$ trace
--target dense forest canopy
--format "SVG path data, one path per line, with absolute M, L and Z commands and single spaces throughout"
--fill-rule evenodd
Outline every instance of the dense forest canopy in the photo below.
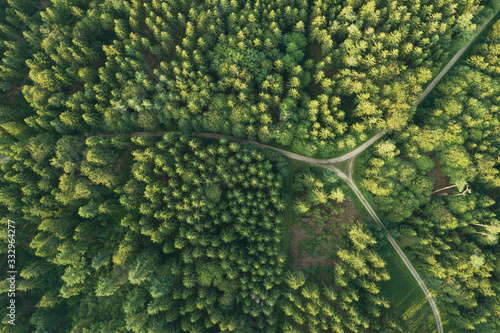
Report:
M 76 1 L 53 1 L 47 8 L 31 6 L 29 1 L 8 2 L 6 22 L 1 27 L 8 40 L 4 44 L 3 86 L 27 101 L 18 117 L 21 122 L 9 119 L 10 128 L 3 128 L 4 135 L 19 135 L 28 128 L 64 134 L 99 131 L 126 133 L 135 130 L 152 130 L 177 128 L 182 131 L 215 132 L 267 142 L 274 141 L 302 154 L 328 157 L 333 154 L 351 149 L 377 131 L 404 128 L 414 111 L 413 103 L 421 89 L 446 57 L 452 39 L 470 37 L 475 27 L 471 20 L 480 9 L 478 1 L 332 1 L 168 1 Z
M 500 22 L 496 24 L 418 109 L 413 105 L 425 86 L 452 55 L 497 8 L 495 1 L 463 0 L 360 1 L 356 0 L 208 0 L 204 1 L 154 0 L 0 0 L 0 221 L 5 231 L 10 220 L 16 221 L 16 326 L 2 316 L 1 332 L 408 332 L 407 323 L 397 317 L 381 285 L 391 280 L 383 253 L 384 232 L 360 214 L 342 215 L 350 195 L 334 173 L 298 166 L 278 153 L 236 141 L 245 138 L 309 156 L 328 158 L 346 153 L 384 129 L 388 134 L 357 163 L 357 178 L 389 230 L 409 254 L 433 291 L 446 321 L 461 330 L 498 331 L 500 327 L 498 235 L 500 231 L 498 193 L 500 182 L 499 68 Z M 302 266 L 289 251 L 291 222 L 321 228 L 315 244 L 309 237 L 310 252 L 324 251 L 318 265 Z M 220 133 L 233 138 L 217 140 L 195 137 L 192 132 Z M 7 245 L 13 237 L 2 231 L 2 258 L 8 259 Z M 173 132 L 160 137 L 142 135 L 131 137 L 133 132 Z M 8 294 L 10 283 L 2 277 L 0 294 Z

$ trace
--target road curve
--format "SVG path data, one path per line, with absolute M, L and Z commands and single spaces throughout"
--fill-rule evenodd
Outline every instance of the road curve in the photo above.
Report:
M 353 159 L 370 146 L 385 134 L 385 132 L 380 132 L 375 135 L 356 149 L 346 154 L 339 157 L 328 159 L 320 159 L 309 157 L 264 144 L 255 141 L 237 138 L 233 136 L 228 136 L 216 133 L 201 133 L 193 132 L 190 134 L 194 137 L 216 139 L 226 138 L 231 141 L 234 141 L 253 144 L 263 149 L 270 149 L 278 152 L 290 158 L 306 162 L 315 165 L 324 167 L 351 159 Z M 134 132 L 128 135 L 131 137 L 150 136 L 157 137 L 162 137 L 169 133 L 175 133 L 180 135 L 184 134 L 182 132 L 170 131 L 171 132 Z M 87 137 L 114 137 L 119 134 L 114 133 L 107 133 L 103 134 L 88 134 Z
M 370 146 L 379 139 L 385 134 L 385 130 L 376 134 L 360 146 L 352 151 L 339 157 L 329 159 L 325 160 L 318 160 L 318 163 L 325 164 L 333 164 L 356 158 L 358 155 Z
M 371 216 L 383 229 L 387 231 L 387 229 L 363 195 L 353 180 L 352 175 L 354 160 L 359 154 L 371 145 L 386 133 L 380 132 L 356 149 L 349 153 L 339 157 L 326 160 L 312 158 L 249 140 L 239 139 L 235 137 L 212 133 L 191 133 L 193 137 L 216 139 L 226 138 L 230 140 L 245 143 L 251 143 L 262 149 L 270 149 L 278 152 L 290 158 L 316 165 L 337 173 L 340 178 L 345 181 L 354 192 Z M 403 251 L 392 237 L 388 234 L 387 238 L 407 267 L 420 286 L 427 298 L 434 314 L 436 320 L 438 333 L 443 333 L 443 328 L 439 312 L 433 298 L 424 282 Z M 175 133 L 181 135 L 181 132 L 135 132 L 130 135 L 131 137 L 148 136 L 162 137 L 168 133 Z M 348 175 L 337 168 L 336 163 L 349 160 Z M 97 134 L 88 136 L 111 137 L 117 136 L 117 134 Z
M 394 239 L 388 232 L 387 234 L 387 238 L 400 257 L 407 267 L 421 288 L 427 298 L 433 312 L 436 321 L 438 333 L 442 333 L 444 332 L 439 312 L 436 304 L 430 292 L 425 283 L 420 276 L 410 261 Z M 387 231 L 385 226 L 367 201 L 359 190 L 356 184 L 352 181 L 352 177 L 347 177 L 343 172 L 337 172 L 340 178 L 344 180 L 355 193 L 356 195 L 367 210 L 372 218 L 385 230 Z M 330 168 L 330 170 L 335 171 L 334 168 Z

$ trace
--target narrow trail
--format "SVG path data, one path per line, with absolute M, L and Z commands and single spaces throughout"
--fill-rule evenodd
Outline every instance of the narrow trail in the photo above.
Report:
M 260 148 L 273 150 L 278 152 L 289 158 L 305 162 L 336 172 L 341 179 L 345 181 L 354 192 L 370 215 L 383 229 L 387 231 L 385 226 L 363 195 L 353 180 L 353 171 L 355 158 L 379 139 L 384 136 L 385 132 L 383 131 L 378 133 L 354 150 L 339 157 L 328 159 L 318 159 L 305 156 L 249 140 L 239 139 L 235 137 L 212 133 L 191 133 L 193 137 L 219 139 L 225 137 L 232 141 L 244 142 L 253 144 Z M 399 246 L 392 236 L 388 233 L 387 238 L 418 283 L 427 298 L 433 312 L 436 321 L 438 333 L 443 333 L 443 327 L 438 308 L 427 286 L 403 251 Z M 418 106 L 420 103 L 440 81 L 449 70 L 469 47 L 491 20 L 493 16 L 479 28 L 469 42 L 463 46 L 433 80 L 417 99 L 414 105 Z M 181 135 L 181 132 L 133 132 L 130 137 L 151 136 L 161 137 L 168 133 L 176 133 Z M 347 174 L 340 170 L 339 163 L 348 161 L 348 167 Z M 118 134 L 90 134 L 86 136 L 113 137 Z

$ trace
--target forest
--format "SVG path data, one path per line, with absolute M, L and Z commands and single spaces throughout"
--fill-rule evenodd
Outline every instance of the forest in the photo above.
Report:
M 499 102 L 500 64 L 497 57 L 500 44 L 500 20 L 497 20 L 486 35 L 437 87 L 435 91 L 418 111 L 415 122 L 403 131 L 395 132 L 386 140 L 379 143 L 371 154 L 365 158 L 365 166 L 361 184 L 372 195 L 374 204 L 384 214 L 385 220 L 412 255 L 427 277 L 430 285 L 442 301 L 441 307 L 461 329 L 476 329 L 482 332 L 492 332 L 498 329 L 500 274 L 499 239 L 500 227 L 498 198 L 500 186 L 499 164 L 500 122 Z
M 432 78 L 500 7 L 499 1 L 461 0 L 315 0 L 183 0 L 0 0 L 0 236 L 2 309 L 10 287 L 7 277 L 8 247 L 15 239 L 6 229 L 15 220 L 16 316 L 15 326 L 2 311 L 1 332 L 408 332 L 409 326 L 392 305 L 383 286 L 390 282 L 385 231 L 372 221 L 347 185 L 334 172 L 291 159 L 243 139 L 306 156 L 325 159 L 347 154 L 381 131 L 387 133 L 356 160 L 354 180 L 431 289 L 448 332 L 494 332 L 500 330 L 499 190 L 500 186 L 500 23 L 498 15 L 419 106 L 414 103 Z M 196 133 L 223 134 L 221 139 L 201 137 Z

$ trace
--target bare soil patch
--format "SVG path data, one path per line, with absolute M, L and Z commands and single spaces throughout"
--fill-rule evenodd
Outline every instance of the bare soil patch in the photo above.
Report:
M 318 221 L 311 217 L 302 216 L 298 224 L 292 226 L 292 233 L 290 243 L 291 252 L 293 259 L 292 267 L 297 268 L 308 268 L 313 266 L 328 267 L 334 267 L 337 262 L 331 258 L 337 250 L 337 244 L 340 244 L 342 236 L 348 230 L 359 220 L 362 218 L 361 214 L 357 211 L 350 197 L 346 197 L 344 202 L 335 204 L 334 209 L 328 209 L 322 206 L 315 206 L 311 207 L 311 211 L 318 209 L 328 210 L 327 213 L 328 218 L 323 220 Z
M 341 203 L 337 203 L 337 207 L 341 207 L 345 210 L 344 211 L 343 213 L 337 215 L 337 219 L 342 222 L 351 221 L 357 221 L 362 219 L 362 215 L 358 212 L 351 198 L 352 197 L 346 197 L 345 201 Z
M 292 234 L 290 244 L 293 260 L 294 258 L 292 267 L 297 268 L 308 268 L 314 266 L 323 266 L 334 267 L 335 264 L 334 261 L 328 259 L 324 256 L 313 256 L 300 249 L 300 242 L 306 239 L 307 233 L 302 227 L 295 225 L 292 228 Z
M 435 164 L 434 169 L 428 172 L 427 174 L 433 178 L 433 192 L 440 189 L 445 187 L 450 186 L 451 182 L 450 178 L 443 175 L 440 164 L 435 161 L 434 160 Z M 445 190 L 433 194 L 433 196 L 445 196 L 452 192 L 453 188 Z

